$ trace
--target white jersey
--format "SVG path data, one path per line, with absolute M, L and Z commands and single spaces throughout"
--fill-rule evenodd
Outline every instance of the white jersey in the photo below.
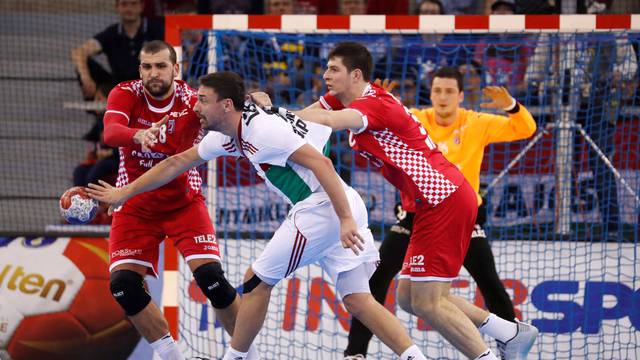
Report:
M 322 125 L 305 122 L 288 111 L 284 116 L 268 112 L 247 101 L 238 127 L 238 140 L 214 131 L 207 134 L 197 147 L 200 158 L 207 160 L 226 155 L 245 156 L 269 186 L 293 205 L 287 217 L 256 261 L 252 265 L 253 270 L 261 280 L 270 285 L 275 285 L 282 279 L 292 274 L 298 268 L 317 261 L 336 285 L 340 274 L 364 264 L 369 271 L 360 284 L 340 290 L 342 297 L 354 292 L 367 292 L 369 278 L 379 257 L 368 223 L 366 207 L 360 195 L 354 190 L 343 183 L 351 211 L 358 226 L 358 231 L 364 240 L 364 249 L 358 257 L 349 249 L 343 248 L 340 242 L 340 223 L 328 196 L 311 170 L 288 160 L 291 154 L 304 145 L 309 144 L 322 153 L 325 148 L 332 130 Z
M 198 145 L 198 153 L 202 159 L 211 160 L 219 156 L 232 155 L 246 157 L 254 167 L 260 177 L 264 179 L 268 186 L 292 204 L 296 204 L 316 192 L 324 192 L 319 182 L 311 170 L 288 160 L 292 153 L 305 144 L 309 144 L 322 153 L 328 154 L 328 148 L 327 144 L 331 133 L 331 128 L 321 125 L 304 121 L 289 111 L 284 116 L 266 111 L 250 102 L 246 101 L 238 131 L 238 140 L 211 130 Z

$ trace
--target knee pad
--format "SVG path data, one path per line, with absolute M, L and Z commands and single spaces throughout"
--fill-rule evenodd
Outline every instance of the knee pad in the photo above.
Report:
M 236 290 L 228 281 L 225 276 L 220 264 L 216 262 L 215 262 L 202 265 L 194 270 L 193 274 L 197 284 L 205 295 L 210 301 L 213 307 L 219 309 L 225 308 L 232 304 L 236 296 Z
M 110 287 L 112 295 L 124 310 L 127 316 L 132 316 L 137 314 L 145 308 L 151 301 L 151 297 L 146 290 L 143 277 L 136 272 L 129 270 L 119 270 L 112 273 L 110 277 Z
M 243 284 L 243 294 L 245 294 L 249 293 L 253 290 L 259 285 L 262 280 L 256 275 L 254 274 L 248 281 Z

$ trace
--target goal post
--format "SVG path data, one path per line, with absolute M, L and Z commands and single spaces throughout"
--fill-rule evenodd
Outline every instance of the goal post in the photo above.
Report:
M 324 92 L 322 72 L 330 46 L 340 41 L 361 41 L 374 55 L 374 76 L 399 80 L 397 95 L 410 107 L 429 107 L 429 74 L 441 65 L 477 67 L 465 75 L 465 107 L 480 110 L 478 88 L 487 85 L 505 85 L 535 116 L 539 131 L 531 139 L 487 147 L 481 176 L 488 212 L 486 229 L 492 242 L 497 268 L 520 317 L 540 328 L 542 334 L 532 349 L 532 356 L 542 359 L 603 358 L 634 358 L 640 338 L 638 231 L 640 176 L 640 96 L 637 83 L 640 36 L 640 15 L 596 15 L 386 16 L 382 15 L 334 16 L 296 15 L 173 15 L 165 17 L 165 38 L 178 52 L 184 80 L 197 87 L 197 77 L 211 71 L 233 70 L 244 77 L 247 89 L 268 90 L 276 104 L 295 109 L 308 104 Z M 301 269 L 274 288 L 266 323 L 256 341 L 264 358 L 328 359 L 342 356 L 350 319 L 333 288 L 318 266 Z M 205 194 L 222 252 L 223 267 L 232 284 L 241 285 L 243 275 L 287 213 L 289 206 L 268 190 L 243 159 L 219 159 L 208 164 Z M 211 307 L 196 287 L 187 266 L 172 246 L 166 246 L 163 304 L 172 332 L 189 355 L 221 357 L 230 339 L 215 320 Z M 393 222 L 396 191 L 373 166 L 350 151 L 344 133 L 332 136 L 332 158 L 340 175 L 362 194 L 369 210 L 370 224 L 378 241 Z M 410 331 L 411 338 L 431 357 L 457 359 L 463 357 L 438 334 L 396 307 L 394 291 L 388 292 L 387 305 Z M 454 292 L 482 306 L 483 298 L 465 269 L 452 285 Z M 374 338 L 368 351 L 373 358 L 392 358 L 392 352 Z

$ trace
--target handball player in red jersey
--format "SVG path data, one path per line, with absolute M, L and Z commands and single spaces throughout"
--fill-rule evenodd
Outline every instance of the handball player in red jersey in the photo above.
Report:
M 168 323 L 146 290 L 143 276 L 147 274 L 156 276 L 160 243 L 167 237 L 171 238 L 190 268 L 199 287 L 213 305 L 217 317 L 228 332 L 232 335 L 240 299 L 235 289 L 227 280 L 221 267 L 219 249 L 215 234 L 201 190 L 201 179 L 197 169 L 192 168 L 161 188 L 135 196 L 114 211 L 109 241 L 110 263 L 110 285 L 112 294 L 136 327 L 163 360 L 179 360 L 186 359 L 169 333 Z M 107 144 L 119 148 L 120 162 L 116 187 L 123 187 L 166 158 L 190 148 L 200 140 L 203 135 L 199 118 L 193 111 L 197 98 L 197 92 L 182 81 L 176 79 L 179 73 L 176 53 L 172 46 L 158 39 L 145 44 L 140 53 L 140 79 L 120 83 L 109 94 L 104 121 L 104 139 Z M 256 349 L 252 347 L 250 359 L 259 359 Z

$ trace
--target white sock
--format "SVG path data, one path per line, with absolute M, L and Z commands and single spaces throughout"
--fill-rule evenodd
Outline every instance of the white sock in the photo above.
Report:
M 180 351 L 177 344 L 174 340 L 170 334 L 166 334 L 166 335 L 157 340 L 150 344 L 154 351 L 159 355 L 162 360 L 185 360 L 184 355 Z
M 487 349 L 487 350 L 474 359 L 475 360 L 498 360 L 498 359 L 494 353 L 489 349 Z
M 247 354 L 246 359 L 247 360 L 259 360 L 261 359 L 260 356 L 258 349 L 258 347 L 254 344 L 256 343 L 252 343 Z
M 502 342 L 505 342 L 511 339 L 516 335 L 517 331 L 517 325 L 514 323 L 503 319 L 499 317 L 494 314 L 490 314 L 487 318 L 479 328 L 479 331 L 483 334 L 489 335 L 493 338 Z
M 416 345 L 413 345 L 408 348 L 400 355 L 400 359 L 403 360 L 428 360 L 425 356 L 421 351 Z
M 246 360 L 247 358 L 248 353 L 246 352 L 241 352 L 236 350 L 231 347 L 229 347 L 225 355 L 222 360 Z

